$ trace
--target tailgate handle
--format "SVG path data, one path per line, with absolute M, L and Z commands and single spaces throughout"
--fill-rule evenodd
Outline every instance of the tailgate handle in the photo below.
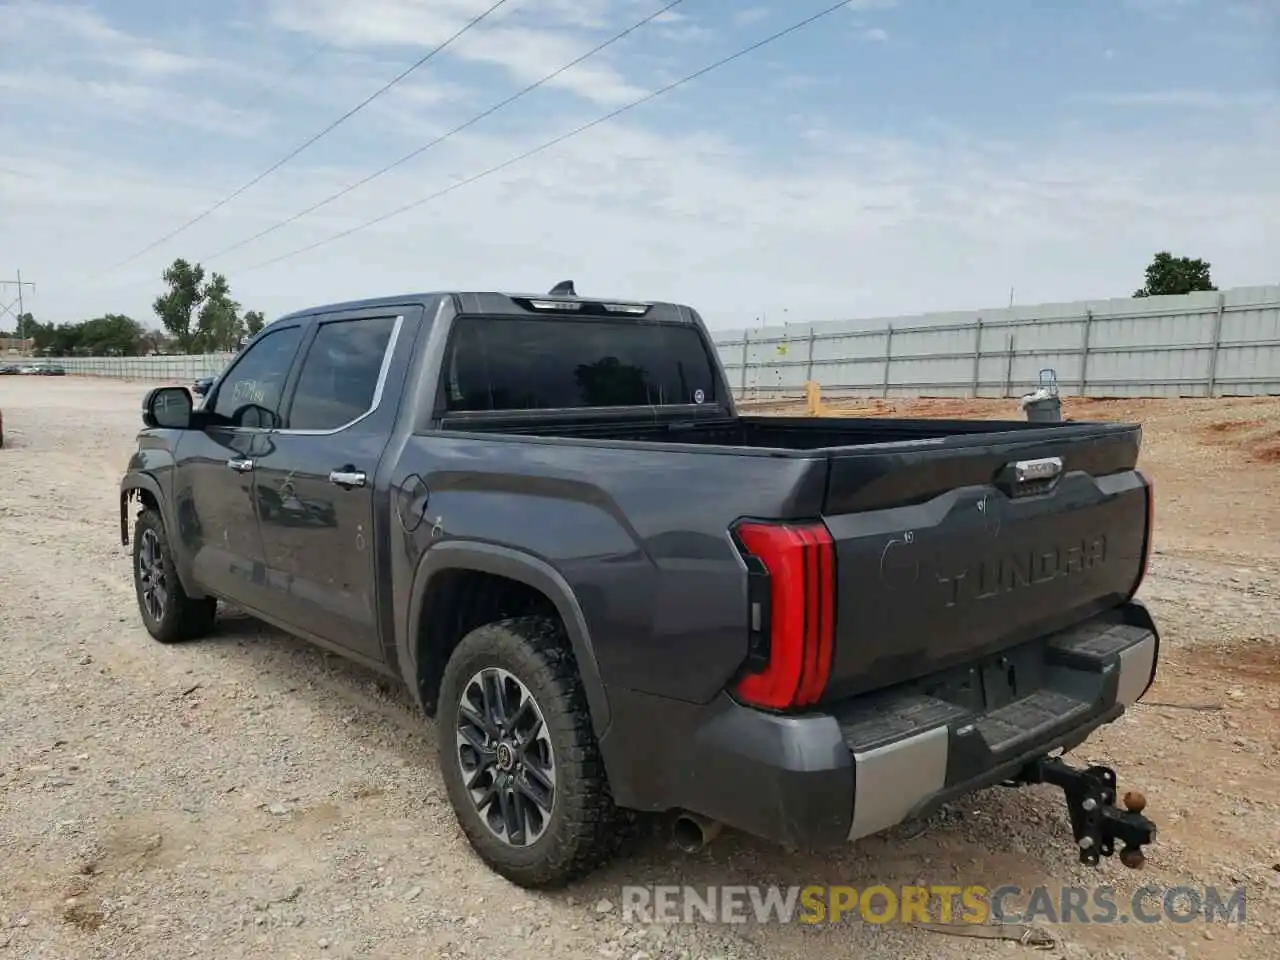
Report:
M 1064 460 L 1057 456 L 1015 461 L 1007 464 L 1002 470 L 996 485 L 1012 496 L 1025 496 L 1044 493 L 1052 489 L 1061 477 L 1064 467 Z
M 1016 482 L 1020 484 L 1056 479 L 1061 473 L 1063 468 L 1063 460 L 1059 457 L 1049 457 L 1037 459 L 1017 461 L 1013 464 Z

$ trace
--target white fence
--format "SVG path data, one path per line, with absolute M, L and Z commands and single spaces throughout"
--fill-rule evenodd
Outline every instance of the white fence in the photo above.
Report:
M 741 396 L 799 393 L 809 379 L 821 384 L 825 393 L 883 396 L 1005 397 L 1021 395 L 1036 386 L 1041 369 L 1054 369 L 1061 393 L 1102 397 L 1167 396 L 1178 397 L 1280 394 L 1280 286 L 1250 287 L 1172 297 L 1132 298 L 1014 307 L 972 312 L 761 327 L 713 334 L 734 392 Z
M 826 393 L 885 396 L 1017 396 L 1033 388 L 1042 369 L 1054 369 L 1062 393 L 1095 396 L 1212 396 L 1280 394 L 1280 285 L 1166 297 L 1089 301 L 869 320 L 834 321 L 712 332 L 735 394 L 747 396 L 800 393 L 806 380 L 818 381 Z M 231 354 L 126 358 L 59 358 L 68 373 L 156 381 L 189 381 L 221 372 L 233 355 Z
M 177 381 L 185 383 L 220 373 L 235 355 L 230 353 L 216 354 L 132 357 L 75 357 L 42 359 L 34 362 L 38 364 L 55 364 L 64 368 L 68 374 L 154 381 Z

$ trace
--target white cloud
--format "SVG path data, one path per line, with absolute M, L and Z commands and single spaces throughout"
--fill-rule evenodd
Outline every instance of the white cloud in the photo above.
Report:
M 423 196 L 518 151 L 521 146 L 496 136 L 459 137 L 429 171 L 403 170 L 221 262 L 242 302 L 275 313 L 317 302 L 432 286 L 539 289 L 570 275 L 584 292 L 686 300 L 699 305 L 717 326 L 730 327 L 787 306 L 793 319 L 986 306 L 1014 281 L 1025 300 L 1125 294 L 1153 250 L 1174 246 L 1211 259 L 1221 285 L 1273 279 L 1274 259 L 1259 239 L 1260 224 L 1280 221 L 1280 173 L 1272 163 L 1280 138 L 1258 140 L 1250 150 L 1222 151 L 1203 143 L 1161 143 L 1117 134 L 1080 143 L 1073 135 L 1009 147 L 951 141 L 936 148 L 820 130 L 788 169 L 764 170 L 750 153 L 712 134 L 679 138 L 622 123 L 604 128 L 370 230 L 270 268 L 252 271 L 248 267 Z M 147 317 L 160 270 L 175 254 L 198 258 L 268 225 L 354 177 L 352 171 L 298 169 L 253 201 L 222 212 L 115 277 L 117 285 L 74 286 L 81 274 L 160 235 L 211 200 L 211 187 L 193 178 L 159 180 L 147 169 L 93 164 L 88 158 L 0 156 L 0 165 L 27 175 L 23 180 L 0 178 L 0 201 L 6 209 L 0 244 L 24 239 L 24 273 L 39 274 L 40 291 L 64 316 L 116 308 Z
M 1280 92 L 1272 90 L 1236 91 L 1229 92 L 1193 89 L 1169 89 L 1165 90 L 1114 92 L 1083 95 L 1074 98 L 1079 102 L 1114 107 L 1149 107 L 1183 109 L 1221 110 L 1236 109 L 1243 107 L 1263 108 L 1280 104 Z
M 108 79 L 82 80 L 66 74 L 26 72 L 22 73 L 0 73 L 0 92 L 64 106 L 137 122 L 161 121 L 195 129 L 240 138 L 251 138 L 258 134 L 268 122 L 267 116 L 253 111 L 230 108 L 210 98 L 193 97 L 141 83 Z
M 446 40 L 492 4 L 487 0 L 438 0 L 428 6 L 407 0 L 269 0 L 272 21 L 279 27 L 319 38 L 335 46 L 355 49 L 396 47 L 426 50 Z M 608 5 L 599 0 L 557 0 L 530 11 L 527 17 L 503 7 L 447 48 L 451 56 L 503 69 L 524 84 L 534 82 L 585 52 L 601 41 L 580 31 L 603 26 Z M 647 91 L 627 82 L 606 54 L 589 60 L 559 76 L 547 84 L 602 104 L 620 104 L 643 95 Z M 627 2 L 625 17 L 612 17 L 608 23 L 620 28 L 641 18 L 638 8 Z
M 161 49 L 145 40 L 110 26 L 99 13 L 88 7 L 63 5 L 35 0 L 17 0 L 0 8 L 6 44 L 16 51 L 30 38 L 38 38 L 64 54 L 75 49 L 67 46 L 66 41 L 77 42 L 79 51 L 85 58 L 146 75 L 159 76 L 189 72 L 209 65 L 209 61 L 201 57 L 181 54 Z
M 768 110 L 769 137 L 730 137 L 704 100 L 664 100 L 368 230 L 269 268 L 248 269 L 480 172 L 637 94 L 635 77 L 654 83 L 652 62 L 641 71 L 621 51 L 584 65 L 561 90 L 581 95 L 556 117 L 529 104 L 448 140 L 417 161 L 214 263 L 210 255 L 292 215 L 493 103 L 517 84 L 482 93 L 476 75 L 497 70 L 530 83 L 661 4 L 659 0 L 543 0 L 482 26 L 457 45 L 469 87 L 458 86 L 446 70 L 421 70 L 367 109 L 356 123 L 176 238 L 105 279 L 99 273 L 201 211 L 368 93 L 486 6 L 484 0 L 434 0 L 430 8 L 403 0 L 271 0 L 271 15 L 326 46 L 322 65 L 276 75 L 256 45 L 243 64 L 211 57 L 197 77 L 116 64 L 98 74 L 0 69 L 0 249 L 40 286 L 31 307 L 42 319 L 71 320 L 112 309 L 149 321 L 161 269 L 179 255 L 228 273 L 238 301 L 272 315 L 320 302 L 432 287 L 540 289 L 571 276 L 583 292 L 691 301 L 720 328 L 746 324 L 762 312 L 800 320 L 999 305 L 1014 282 L 1023 301 L 1127 294 L 1154 250 L 1172 248 L 1211 260 L 1219 285 L 1275 280 L 1275 256 L 1264 231 L 1280 219 L 1280 127 L 1273 101 L 1197 90 L 1108 94 L 1102 123 L 1055 121 L 1050 111 L 1029 135 L 937 125 L 917 142 L 861 129 L 856 118 L 795 92 L 836 75 L 830 63 L 760 59 L 760 86 L 792 90 L 786 107 Z M 153 123 L 157 138 L 172 124 L 176 143 L 195 126 L 219 135 L 193 141 L 188 163 L 174 165 L 85 144 L 74 135 L 82 115 L 103 112 Z M 95 14 L 63 17 L 45 0 L 42 38 L 66 37 L 69 55 L 83 58 L 106 47 L 182 57 L 156 40 L 128 39 Z M 1203 135 L 1203 115 L 1160 110 L 1161 124 L 1128 133 L 1121 108 L 1163 104 L 1230 110 L 1230 137 Z M 39 102 L 40 128 L 19 129 L 9 104 Z M 684 131 L 662 122 L 692 103 L 701 111 Z M 253 88 L 278 85 L 280 99 L 264 104 Z M 289 33 L 263 31 L 259 44 L 280 44 Z M 682 15 L 660 29 L 701 26 Z M 268 107 L 288 135 L 265 125 Z
M 768 9 L 764 7 L 751 7 L 738 11 L 733 16 L 733 22 L 740 27 L 745 27 L 764 20 L 768 18 L 770 14 Z
M 862 35 L 867 40 L 880 43 L 887 42 L 889 38 L 887 31 L 882 28 L 874 27 L 865 30 Z
M 718 35 L 718 31 L 702 26 L 692 18 L 685 15 L 670 11 L 660 15 L 654 21 L 656 34 L 664 40 L 680 43 L 694 43 L 714 40 Z
M 1280 25 L 1280 5 L 1273 0 L 1236 0 L 1236 2 L 1226 3 L 1224 11 L 1227 16 L 1246 24 L 1255 29 L 1275 31 Z

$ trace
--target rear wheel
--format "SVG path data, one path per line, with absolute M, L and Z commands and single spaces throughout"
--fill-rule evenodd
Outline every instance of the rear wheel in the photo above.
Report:
M 162 518 L 154 508 L 147 508 L 140 513 L 135 523 L 133 543 L 133 570 L 137 602 L 144 625 L 152 637 L 163 644 L 195 639 L 208 633 L 216 621 L 216 598 L 193 599 L 186 594 L 177 576 Z
M 483 626 L 464 636 L 444 669 L 437 723 L 440 764 L 449 796 L 460 824 L 474 850 L 491 869 L 520 886 L 536 889 L 564 885 L 607 861 L 617 849 L 622 816 L 613 803 L 578 673 L 561 624 L 551 617 L 521 617 Z

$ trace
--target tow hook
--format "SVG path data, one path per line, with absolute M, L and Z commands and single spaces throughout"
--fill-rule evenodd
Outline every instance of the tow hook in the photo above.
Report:
M 1128 791 L 1123 798 L 1124 809 L 1115 806 L 1117 777 L 1111 768 L 1095 765 L 1084 769 L 1072 767 L 1057 757 L 1046 757 L 1028 764 L 1017 779 L 1028 784 L 1043 783 L 1059 787 L 1064 791 L 1080 862 L 1093 866 L 1098 865 L 1101 856 L 1112 856 L 1117 841 L 1123 844 L 1120 854 L 1121 863 L 1128 868 L 1139 869 L 1146 863 L 1142 847 L 1156 841 L 1156 825 L 1142 814 L 1147 801 L 1139 791 Z

